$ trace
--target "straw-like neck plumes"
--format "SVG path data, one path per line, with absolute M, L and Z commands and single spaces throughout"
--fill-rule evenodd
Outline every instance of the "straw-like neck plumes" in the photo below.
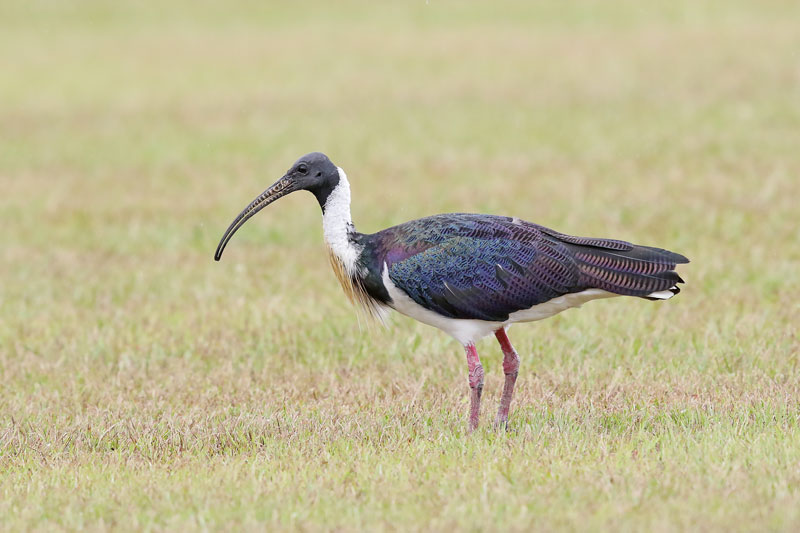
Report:
M 383 305 L 368 294 L 363 281 L 365 274 L 359 264 L 359 258 L 362 252 L 362 246 L 356 243 L 357 233 L 352 222 L 350 207 L 351 198 L 349 182 L 344 171 L 339 167 L 339 182 L 328 194 L 322 205 L 323 215 L 323 230 L 324 238 L 329 250 L 329 258 L 334 271 L 348 298 L 352 303 L 358 305 L 371 317 L 382 319 L 384 312 Z

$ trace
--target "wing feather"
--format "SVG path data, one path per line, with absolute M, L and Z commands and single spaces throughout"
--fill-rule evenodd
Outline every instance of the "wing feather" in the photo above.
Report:
M 684 256 L 662 249 L 636 245 L 618 240 L 569 236 L 538 225 L 506 217 L 464 214 L 449 214 L 419 219 L 375 234 L 380 246 L 379 261 L 387 266 L 390 280 L 420 305 L 450 318 L 465 318 L 505 322 L 510 314 L 550 300 L 562 295 L 597 288 L 618 294 L 644 297 L 660 291 L 677 291 L 676 284 L 683 281 L 675 271 L 676 264 L 689 262 Z

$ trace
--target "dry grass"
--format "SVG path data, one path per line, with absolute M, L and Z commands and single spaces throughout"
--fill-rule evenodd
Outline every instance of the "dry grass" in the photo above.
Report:
M 472 5 L 436 1 L 390 6 L 347 4 L 283 7 L 253 2 L 230 5 L 174 1 L 152 11 L 132 2 L 63 4 L 13 1 L 0 5 L 0 185 L 0 529 L 168 529 L 441 530 L 446 529 L 795 530 L 800 526 L 799 245 L 797 199 L 800 189 L 800 90 L 798 8 L 793 2 L 663 2 L 644 8 L 634 1 Z M 466 371 L 459 345 L 434 330 L 397 317 L 388 331 L 359 324 L 328 269 L 316 206 L 308 196 L 289 197 L 262 213 L 237 234 L 219 265 L 211 260 L 217 240 L 233 216 L 301 153 L 323 149 L 348 171 L 354 190 L 354 219 L 365 232 L 422 215 L 457 210 L 515 215 L 571 233 L 610 236 L 670 248 L 690 256 L 685 293 L 663 305 L 635 300 L 600 301 L 545 322 L 510 330 L 523 360 L 510 432 L 465 435 Z M 479 346 L 487 373 L 484 420 L 494 414 L 501 384 L 500 350 L 489 340 Z

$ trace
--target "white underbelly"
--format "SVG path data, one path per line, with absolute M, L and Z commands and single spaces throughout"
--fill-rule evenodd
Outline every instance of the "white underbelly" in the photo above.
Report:
M 437 328 L 449 334 L 464 345 L 471 344 L 501 328 L 514 323 L 535 321 L 545 319 L 570 308 L 578 307 L 589 300 L 612 297 L 618 295 L 599 289 L 589 289 L 581 292 L 564 295 L 540 304 L 535 305 L 530 308 L 512 313 L 506 321 L 488 321 L 473 319 L 457 319 L 445 317 L 423 307 L 417 303 L 402 290 L 393 283 L 388 274 L 388 269 L 384 263 L 382 280 L 392 301 L 391 307 L 400 313 Z
M 593 288 L 585 290 L 581 292 L 566 294 L 555 298 L 543 303 L 535 305 L 528 309 L 518 311 L 510 314 L 507 324 L 522 322 L 538 321 L 552 316 L 568 309 L 578 307 L 591 300 L 614 297 L 619 295 L 600 289 Z

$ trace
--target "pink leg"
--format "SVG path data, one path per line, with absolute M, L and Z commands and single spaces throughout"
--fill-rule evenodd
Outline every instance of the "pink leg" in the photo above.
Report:
M 471 389 L 470 400 L 471 402 L 469 420 L 469 428 L 470 432 L 476 429 L 479 423 L 480 411 L 480 402 L 482 393 L 484 378 L 484 373 L 483 368 L 480 362 L 476 347 L 472 343 L 465 346 L 467 360 L 469 372 L 469 384 Z
M 496 337 L 500 344 L 504 355 L 503 366 L 505 377 L 505 382 L 501 400 L 495 423 L 503 426 L 507 425 L 509 412 L 519 368 L 519 357 L 509 340 L 504 328 L 500 328 L 495 333 Z

